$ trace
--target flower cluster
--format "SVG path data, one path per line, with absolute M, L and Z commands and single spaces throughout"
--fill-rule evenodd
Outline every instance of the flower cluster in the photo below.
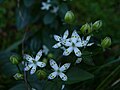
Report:
M 79 48 L 80 48 L 93 45 L 95 43 L 89 43 L 89 41 L 91 37 L 92 36 L 87 36 L 85 40 L 83 36 L 81 40 L 81 38 L 75 29 L 74 32 L 73 30 L 71 37 L 72 38 L 68 38 L 69 32 L 70 31 L 66 30 L 63 35 L 63 37 L 57 36 L 59 35 L 54 35 L 54 39 L 59 42 L 52 47 L 55 48 L 64 47 L 64 50 L 63 55 L 66 56 L 70 55 L 71 52 L 74 52 L 77 57 L 81 57 L 82 53 Z

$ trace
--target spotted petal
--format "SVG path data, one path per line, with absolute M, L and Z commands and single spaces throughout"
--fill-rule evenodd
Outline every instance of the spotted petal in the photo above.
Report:
M 64 56 L 68 56 L 73 50 L 73 47 L 70 47 L 64 51 L 63 54 Z
M 29 55 L 27 54 L 24 54 L 23 58 L 27 60 L 27 61 L 32 63 L 33 61 L 32 62 L 33 58 Z
M 57 76 L 57 72 L 55 72 L 51 73 L 48 77 L 48 79 L 53 79 Z
M 64 81 L 67 81 L 67 76 L 63 73 L 59 73 L 60 78 Z
M 80 63 L 82 60 L 82 58 L 78 58 L 75 63 Z
M 58 66 L 56 62 L 52 59 L 50 61 L 50 65 L 54 70 L 58 70 Z
M 74 47 L 74 51 L 76 56 L 79 57 L 82 55 L 81 51 L 76 47 Z
M 57 41 L 60 41 L 61 39 L 61 37 L 57 35 L 54 35 L 54 39 Z
M 41 68 L 46 66 L 47 65 L 43 62 L 37 62 L 37 66 L 41 67 Z
M 33 65 L 34 64 L 30 64 L 23 69 L 26 71 L 30 70 L 30 69 Z
M 77 47 L 82 47 L 82 45 L 83 47 L 82 42 L 78 42 L 74 45 Z
M 37 61 L 41 58 L 42 54 L 42 50 L 40 50 L 37 54 L 35 58 L 36 62 Z
M 30 74 L 34 74 L 36 70 L 36 67 L 38 66 L 34 65 L 33 64 L 32 70 L 31 68 Z
M 72 46 L 72 42 L 71 42 L 68 40 L 64 40 L 62 44 L 66 46 Z
M 56 44 L 52 47 L 54 48 L 58 48 L 61 47 L 61 43 L 60 42 Z
M 76 43 L 78 39 L 78 35 L 75 29 L 72 34 L 71 39 L 73 43 Z
M 70 63 L 65 63 L 67 64 L 62 65 L 62 68 L 61 66 L 59 70 L 62 72 L 66 70 L 70 67 Z
M 63 39 L 66 39 L 68 37 L 69 33 L 69 31 L 67 30 L 64 32 Z
M 87 36 L 86 41 L 89 41 L 91 37 L 92 36 Z

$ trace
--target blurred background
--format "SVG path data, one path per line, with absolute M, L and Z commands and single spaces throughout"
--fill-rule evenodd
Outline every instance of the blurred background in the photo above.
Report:
M 67 1 L 57 0 L 59 1 L 53 0 L 55 2 L 54 3 L 60 6 L 60 9 L 57 15 L 52 14 L 47 12 L 48 11 L 43 11 L 40 9 L 42 0 L 0 0 L 0 90 L 18 90 L 13 88 L 16 84 L 15 85 L 16 81 L 12 78 L 12 76 L 15 71 L 15 66 L 11 64 L 10 65 L 9 58 L 13 53 L 16 53 L 20 55 L 22 54 L 22 42 L 25 32 L 27 32 L 27 34 L 25 40 L 25 46 L 26 52 L 30 51 L 35 54 L 35 50 L 37 50 L 41 47 L 41 43 L 42 43 L 46 44 L 50 49 L 53 44 L 53 42 L 49 40 L 48 41 L 46 36 L 50 36 L 54 34 L 55 33 L 63 33 L 68 26 L 66 27 L 63 23 L 64 16 L 67 10 L 72 10 L 74 13 L 76 17 L 77 21 L 76 20 L 76 25 L 81 25 L 87 23 L 94 22 L 97 20 L 102 20 L 103 24 L 100 31 L 97 35 L 96 33 L 97 38 L 95 39 L 102 39 L 106 37 L 107 36 L 111 37 L 112 41 L 112 43 L 111 47 L 104 52 L 100 54 L 97 54 L 94 58 L 95 66 L 96 64 L 95 69 L 91 66 L 86 66 L 91 68 L 91 70 L 86 69 L 95 75 L 94 79 L 74 84 L 73 84 L 69 87 L 73 88 L 69 90 L 120 90 L 120 0 L 77 0 Z M 22 16 L 23 18 L 25 20 L 22 20 Z

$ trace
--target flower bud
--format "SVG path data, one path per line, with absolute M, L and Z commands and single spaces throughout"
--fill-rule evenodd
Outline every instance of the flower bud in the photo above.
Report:
M 23 79 L 23 74 L 17 73 L 12 77 L 16 78 L 14 79 L 17 80 Z
M 94 31 L 95 30 L 98 30 L 102 25 L 102 21 L 100 20 L 99 20 L 95 22 L 92 27 Z
M 39 79 L 45 79 L 47 75 L 47 73 L 43 70 L 38 70 L 36 73 Z
M 53 58 L 55 56 L 51 53 L 49 53 L 48 56 L 49 59 Z
M 75 19 L 74 13 L 71 11 L 67 11 L 64 18 L 65 22 L 69 24 L 73 23 Z
M 101 46 L 104 48 L 108 48 L 111 44 L 111 38 L 109 37 L 107 37 L 103 39 L 101 43 Z
M 45 58 L 43 58 L 42 62 L 43 62 L 47 64 L 48 60 Z
M 19 63 L 20 59 L 20 57 L 16 55 L 12 55 L 10 58 L 11 63 L 16 65 L 17 64 Z
M 89 24 L 87 23 L 83 25 L 82 25 L 81 29 L 80 29 L 83 34 L 88 34 L 92 32 L 92 30 Z

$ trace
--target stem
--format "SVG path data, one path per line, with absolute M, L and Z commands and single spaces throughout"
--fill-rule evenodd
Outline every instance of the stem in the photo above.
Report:
M 22 73 L 22 72 L 18 64 L 16 65 L 19 71 L 19 73 L 23 74 Z

